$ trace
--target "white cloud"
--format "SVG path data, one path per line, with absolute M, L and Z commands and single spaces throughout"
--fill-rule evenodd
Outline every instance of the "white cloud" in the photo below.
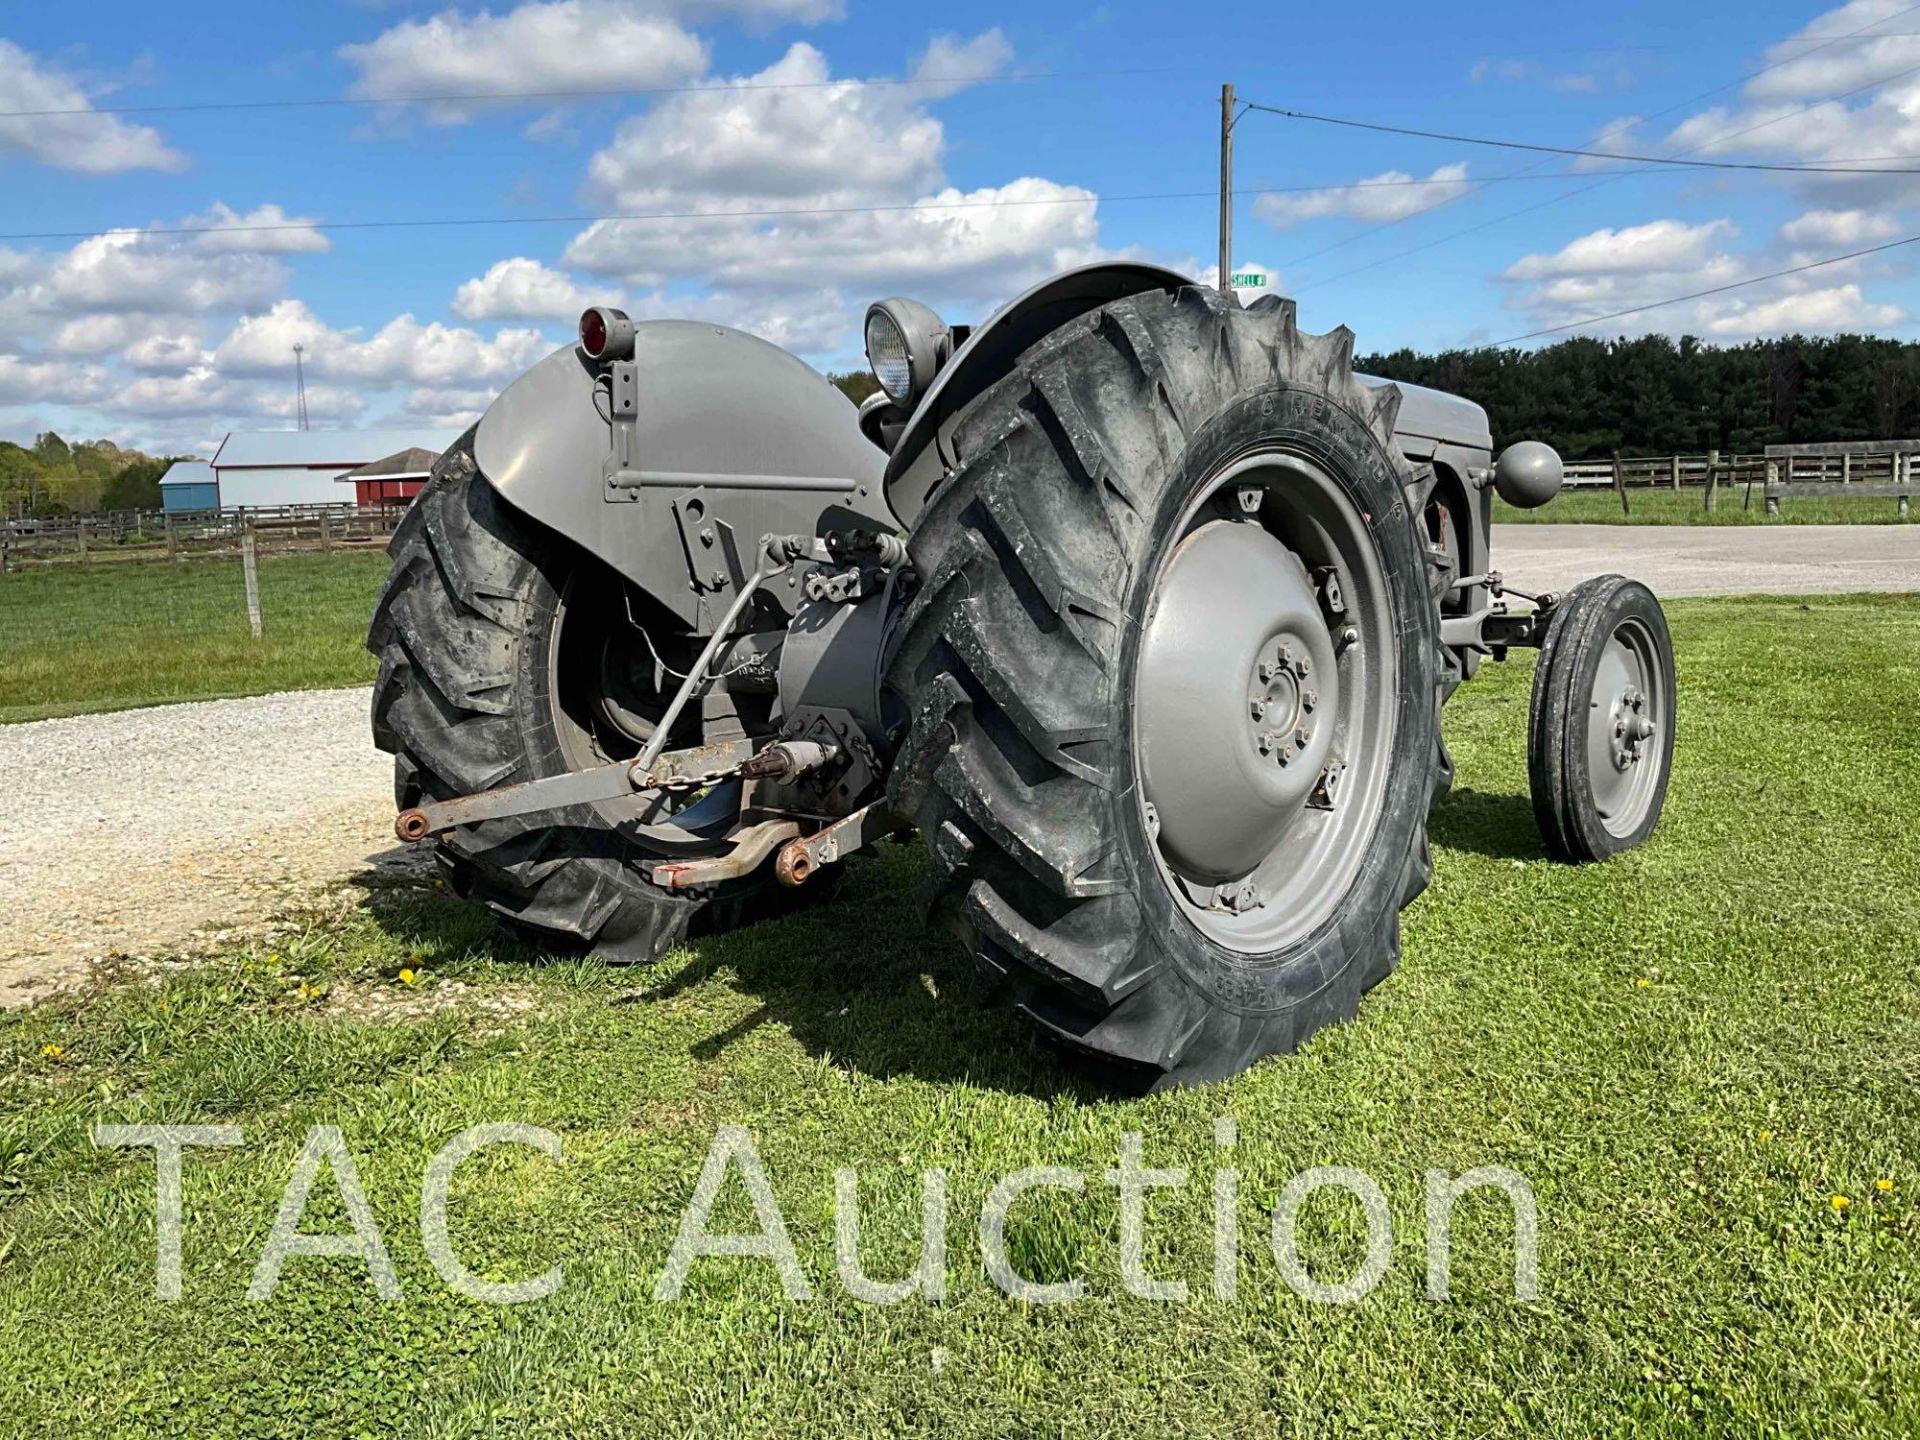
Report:
M 1920 64 L 1920 35 L 1891 33 L 1876 37 L 1873 31 L 1905 14 L 1910 7 L 1893 0 L 1856 0 L 1816 17 L 1792 37 L 1769 48 L 1766 58 L 1769 68 L 1745 85 L 1745 94 L 1757 101 L 1808 98 L 1838 94 Z M 1885 27 L 1892 31 L 1916 29 L 1910 24 Z M 1856 38 L 1840 39 L 1863 31 L 1869 32 Z
M 524 256 L 497 262 L 482 275 L 461 284 L 450 307 L 456 315 L 469 320 L 506 319 L 576 319 L 585 308 L 597 304 L 622 305 L 623 298 L 617 289 L 582 287 L 570 276 Z
M 1894 33 L 1839 39 L 1863 28 L 1904 15 L 1906 8 L 1890 0 L 1855 0 L 1818 17 L 1795 36 L 1767 52 L 1773 67 L 1755 74 L 1743 87 L 1742 104 L 1709 108 L 1682 121 L 1665 139 L 1666 152 L 1708 158 L 1759 156 L 1782 163 L 1871 169 L 1898 164 L 1890 159 L 1920 153 L 1920 74 L 1920 35 Z M 1791 185 L 1832 205 L 1889 204 L 1920 196 L 1920 176 L 1870 175 L 1777 176 L 1772 183 Z M 1909 22 L 1895 28 L 1914 30 Z
M 693 296 L 659 289 L 636 297 L 624 308 L 636 319 L 697 319 L 725 325 L 751 333 L 798 354 L 829 352 L 847 341 L 858 318 L 839 293 L 831 289 L 795 290 L 776 294 L 711 291 Z
M 215 364 L 224 375 L 284 374 L 290 367 L 292 348 L 295 343 L 305 346 L 309 373 L 321 377 L 380 385 L 464 385 L 512 378 L 554 347 L 535 329 L 502 329 L 491 340 L 472 330 L 434 322 L 422 324 L 410 314 L 400 315 L 365 340 L 354 329 L 334 330 L 325 325 L 299 300 L 286 298 L 263 313 L 243 318 L 213 352 Z
M 413 425 L 430 429 L 463 430 L 475 422 L 491 403 L 497 392 L 493 389 L 421 387 L 410 392 L 398 411 L 381 423 L 397 425 Z
M 1636 153 L 1638 127 L 1644 122 L 1635 114 L 1616 118 L 1600 128 L 1586 144 L 1585 149 L 1615 154 Z M 1588 172 L 1618 168 L 1623 162 L 1586 157 L 1576 157 L 1568 168 L 1576 172 Z
M 914 66 L 913 75 L 922 98 L 931 98 L 950 94 L 1001 72 L 1012 61 L 1013 51 L 1000 29 L 996 27 L 964 41 L 953 35 L 937 36 Z
M 925 112 L 907 87 L 872 87 L 832 82 L 825 57 L 811 45 L 796 42 L 778 61 L 759 73 L 662 100 L 648 112 L 622 123 L 609 146 L 595 154 L 589 166 L 589 187 L 596 200 L 626 210 L 657 208 L 764 208 L 801 199 L 821 204 L 854 203 L 879 191 L 896 199 L 938 182 L 945 134 L 939 121 Z
M 158 132 L 150 127 L 126 123 L 117 116 L 93 112 L 91 102 L 76 82 L 11 42 L 0 38 L 0 111 L 68 111 L 84 113 L 24 115 L 17 118 L 0 118 L 0 154 L 20 155 L 47 165 L 94 174 L 112 174 L 137 169 L 179 170 L 185 158 L 167 146 Z
M 1760 335 L 1797 333 L 1872 332 L 1898 326 L 1906 321 L 1906 312 L 1896 305 L 1867 302 L 1858 284 L 1850 283 L 1823 289 L 1811 289 L 1758 301 L 1734 301 L 1702 327 L 1707 335 L 1721 339 L 1744 339 Z
M 241 426 L 266 420 L 295 418 L 298 398 L 291 377 L 275 382 L 243 382 L 223 373 L 215 366 L 202 363 L 175 375 L 145 375 L 117 387 L 111 395 L 112 412 L 162 420 L 201 416 L 215 418 L 230 426 Z M 309 418 L 322 422 L 354 419 L 366 409 L 366 401 L 357 391 L 344 387 L 309 384 L 306 393 Z
M 27 289 L 25 298 L 33 307 L 50 311 L 82 309 L 118 312 L 183 313 L 225 309 L 244 309 L 269 302 L 284 289 L 288 272 L 276 261 L 250 252 L 203 253 L 180 241 L 193 237 L 153 237 L 129 229 L 86 238 L 52 261 Z
M 157 332 L 134 342 L 122 352 L 126 363 L 138 370 L 161 373 L 181 372 L 207 363 L 210 357 L 194 333 Z
M 1696 269 L 1707 259 L 1711 246 L 1738 233 L 1729 221 L 1717 220 L 1700 225 L 1688 225 L 1678 220 L 1664 219 L 1633 227 L 1603 228 L 1578 238 L 1552 254 L 1529 254 L 1504 271 L 1504 279 L 1526 281 L 1561 276 L 1584 276 L 1655 273 Z
M 184 237 L 201 253 L 297 254 L 302 253 L 327 253 L 332 247 L 324 232 L 310 227 L 317 223 L 312 217 L 288 215 L 281 206 L 267 202 L 248 212 L 240 212 L 216 200 L 205 213 L 190 216 L 178 223 L 182 227 L 247 227 L 242 229 Z
M 1101 257 L 1093 192 L 1027 176 L 1000 186 L 965 192 L 949 187 L 898 210 L 789 219 L 760 226 L 735 220 L 685 221 L 666 226 L 632 222 L 597 222 L 568 246 L 567 262 L 649 287 L 693 275 L 725 291 L 787 293 L 826 285 L 873 293 L 895 287 L 975 301 L 1004 300 L 1044 275 Z
M 1473 83 L 1480 84 L 1490 80 L 1544 84 L 1561 93 L 1590 94 L 1599 91 L 1604 77 L 1623 88 L 1632 82 L 1632 74 L 1623 66 L 1613 66 L 1607 78 L 1591 67 L 1572 71 L 1561 71 L 1516 57 L 1481 57 L 1470 68 L 1469 77 Z
M 1574 325 L 1591 317 L 1631 309 L 1637 312 L 1605 323 L 1604 334 L 1630 334 L 1660 331 L 1728 341 L 1796 332 L 1881 331 L 1906 323 L 1906 312 L 1900 306 L 1868 300 L 1859 282 L 1830 270 L 1821 275 L 1761 279 L 1788 263 L 1775 247 L 1734 255 L 1721 245 L 1738 233 L 1725 219 L 1692 226 L 1671 218 L 1640 226 L 1597 230 L 1576 239 L 1552 254 L 1528 254 L 1500 275 L 1515 286 L 1509 302 L 1538 327 Z M 1810 212 L 1783 226 L 1782 241 L 1825 243 L 1838 236 L 1873 234 L 1881 225 L 1880 217 L 1849 212 Z M 1742 288 L 1674 303 L 1672 297 L 1737 285 Z
M 470 15 L 449 9 L 424 19 L 404 21 L 369 42 L 344 46 L 340 54 L 360 72 L 350 92 L 363 97 L 419 95 L 485 95 L 537 91 L 587 91 L 679 85 L 701 75 L 707 64 L 707 46 L 657 7 L 622 3 L 617 0 L 554 0 L 550 3 L 525 3 L 499 15 L 486 10 Z M 429 120 L 456 124 L 471 117 L 473 106 L 450 104 L 424 107 Z
M 1465 162 L 1438 166 L 1423 183 L 1407 172 L 1389 170 L 1347 186 L 1299 194 L 1258 196 L 1254 204 L 1254 214 L 1279 230 L 1319 217 L 1344 216 L 1375 223 L 1403 220 L 1457 199 L 1469 189 Z
M 597 202 L 622 211 L 690 214 L 692 218 L 598 222 L 576 237 L 562 257 L 567 265 L 613 278 L 649 295 L 701 286 L 740 306 L 740 322 L 785 342 L 830 331 L 844 342 L 860 300 L 892 289 L 911 290 L 936 303 L 985 308 L 1048 272 L 1101 257 L 1094 193 L 1033 175 L 964 192 L 945 182 L 945 129 L 916 88 L 835 83 L 819 50 L 799 42 L 765 70 L 667 99 L 624 125 L 589 165 L 590 188 Z M 945 37 L 934 41 L 913 72 L 947 94 L 1011 58 L 1003 36 L 991 31 L 966 41 Z M 814 211 L 742 219 L 739 211 Z
M 106 372 L 98 365 L 85 365 L 67 361 L 52 361 L 30 356 L 0 354 L 0 404 L 36 403 L 57 404 L 83 403 L 97 397 L 106 386 Z
M 1900 233 L 1900 223 L 1894 215 L 1854 209 L 1850 210 L 1816 210 L 1805 213 L 1782 226 L 1779 236 L 1791 245 L 1812 247 L 1821 251 L 1868 245 L 1892 238 Z

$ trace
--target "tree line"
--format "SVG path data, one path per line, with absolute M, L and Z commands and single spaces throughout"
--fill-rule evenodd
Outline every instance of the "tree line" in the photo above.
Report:
M 0 440 L 0 516 L 29 515 L 45 518 L 102 511 L 160 508 L 159 481 L 174 460 L 170 457 L 151 457 L 139 451 L 123 449 L 107 439 L 69 443 L 53 431 L 40 433 L 31 447 Z
M 1844 333 L 1833 337 L 1794 336 L 1729 346 L 1713 346 L 1691 336 L 1604 340 L 1577 337 L 1535 350 L 1452 350 L 1430 355 L 1406 349 L 1357 357 L 1359 371 L 1460 394 L 1487 409 L 1496 446 L 1524 438 L 1545 440 L 1569 460 L 1702 453 L 1755 453 L 1769 444 L 1920 437 L 1920 343 Z M 159 508 L 159 480 L 173 460 L 121 449 L 109 440 L 69 443 L 52 431 L 38 435 L 32 448 L 0 440 L 0 513 L 49 516 L 102 510 Z M 827 377 L 858 403 L 878 387 L 863 369 Z
M 1704 453 L 1756 453 L 1769 444 L 1920 437 L 1920 343 L 1843 333 L 1832 337 L 1795 336 L 1716 347 L 1691 336 L 1606 340 L 1574 338 L 1535 350 L 1458 350 L 1426 355 L 1407 349 L 1356 358 L 1357 370 L 1460 394 L 1487 409 L 1496 447 L 1521 439 L 1544 439 L 1569 460 Z

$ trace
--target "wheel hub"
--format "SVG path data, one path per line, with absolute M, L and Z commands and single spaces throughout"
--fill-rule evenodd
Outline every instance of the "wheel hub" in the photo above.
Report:
M 1339 685 L 1334 642 L 1321 611 L 1318 594 L 1300 558 L 1256 522 L 1215 521 L 1202 525 L 1184 539 L 1165 569 L 1143 637 L 1136 683 L 1137 729 L 1146 798 L 1156 815 L 1159 845 L 1174 869 L 1189 879 L 1216 885 L 1245 877 L 1279 845 L 1319 787 L 1333 744 Z M 1251 900 L 1234 890 L 1236 907 Z
M 1619 692 L 1608 711 L 1612 726 L 1610 757 L 1616 770 L 1624 771 L 1639 763 L 1647 752 L 1646 742 L 1656 734 L 1658 728 L 1647 713 L 1648 705 L 1647 696 L 1638 686 L 1629 684 Z

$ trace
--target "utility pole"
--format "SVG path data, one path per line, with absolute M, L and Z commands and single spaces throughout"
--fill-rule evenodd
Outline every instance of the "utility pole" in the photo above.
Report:
M 1231 82 L 1222 85 L 1221 100 L 1220 156 L 1219 265 L 1219 289 L 1230 302 L 1234 300 L 1232 281 L 1233 174 L 1232 139 L 1234 125 L 1235 87 Z
M 310 428 L 303 370 L 303 345 L 297 343 L 292 347 L 296 361 L 297 413 L 297 429 L 305 432 Z

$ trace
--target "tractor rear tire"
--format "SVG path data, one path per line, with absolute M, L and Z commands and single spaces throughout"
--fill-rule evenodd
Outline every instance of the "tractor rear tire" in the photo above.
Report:
M 570 582 L 596 564 L 509 506 L 476 470 L 471 431 L 444 454 L 388 545 L 393 565 L 378 601 L 366 644 L 381 661 L 373 695 L 374 742 L 394 755 L 398 808 L 569 771 L 557 724 L 553 654 L 560 632 L 558 617 Z M 491 820 L 442 835 L 434 844 L 450 889 L 487 906 L 515 938 L 543 950 L 587 950 L 614 962 L 650 961 L 693 935 L 742 923 L 784 905 L 764 875 L 700 891 L 669 891 L 651 883 L 651 868 L 666 856 L 628 827 L 617 827 L 593 806 L 577 805 L 556 811 Z
M 977 973 L 1056 1041 L 1126 1088 L 1157 1089 L 1224 1078 L 1354 1015 L 1361 996 L 1398 963 L 1400 912 L 1429 881 L 1428 810 L 1452 779 L 1438 714 L 1460 675 L 1437 624 L 1452 568 L 1424 526 L 1432 472 L 1408 464 L 1391 441 L 1400 392 L 1353 378 L 1350 331 L 1299 334 L 1291 302 L 1268 298 L 1244 310 L 1198 287 L 1120 299 L 1051 333 L 960 415 L 950 438 L 956 459 L 914 524 L 910 547 L 922 580 L 888 675 L 913 712 L 889 783 L 896 812 L 917 819 L 929 849 L 933 897 L 974 951 Z M 1289 705 L 1286 736 L 1242 733 L 1250 698 L 1238 689 L 1210 709 L 1187 697 L 1223 667 L 1181 658 L 1208 654 L 1213 630 L 1251 633 L 1231 665 L 1259 652 L 1252 685 L 1307 659 L 1287 627 L 1309 633 L 1319 668 L 1271 681 Z M 1209 827 L 1214 802 L 1279 836 L 1256 869 L 1208 894 L 1192 880 L 1190 853 L 1221 849 Z M 1274 592 L 1298 597 L 1284 621 L 1261 619 L 1254 598 L 1229 602 L 1211 560 L 1180 567 L 1180 557 L 1196 546 L 1272 559 Z M 1154 659 L 1160 598 L 1177 594 L 1216 597 L 1178 617 L 1172 659 Z M 1346 820 L 1318 786 L 1300 810 L 1300 772 L 1311 761 L 1314 774 L 1345 773 Z M 1240 786 L 1296 787 L 1284 822 L 1242 802 Z M 1314 893 L 1288 889 L 1292 845 L 1302 874 L 1326 877 Z M 1154 793 L 1155 775 L 1199 778 L 1185 794 Z M 1170 664 L 1177 680 L 1154 698 L 1149 671 Z M 1349 769 L 1321 771 L 1333 742 Z M 1176 804 L 1188 831 L 1169 848 Z M 1180 725 L 1183 705 L 1196 712 L 1190 744 Z M 1215 873 L 1235 874 L 1232 840 Z M 1252 715 L 1278 702 L 1256 687 Z M 1325 576 L 1347 580 L 1346 610 Z M 1171 703 L 1173 724 L 1149 713 Z

